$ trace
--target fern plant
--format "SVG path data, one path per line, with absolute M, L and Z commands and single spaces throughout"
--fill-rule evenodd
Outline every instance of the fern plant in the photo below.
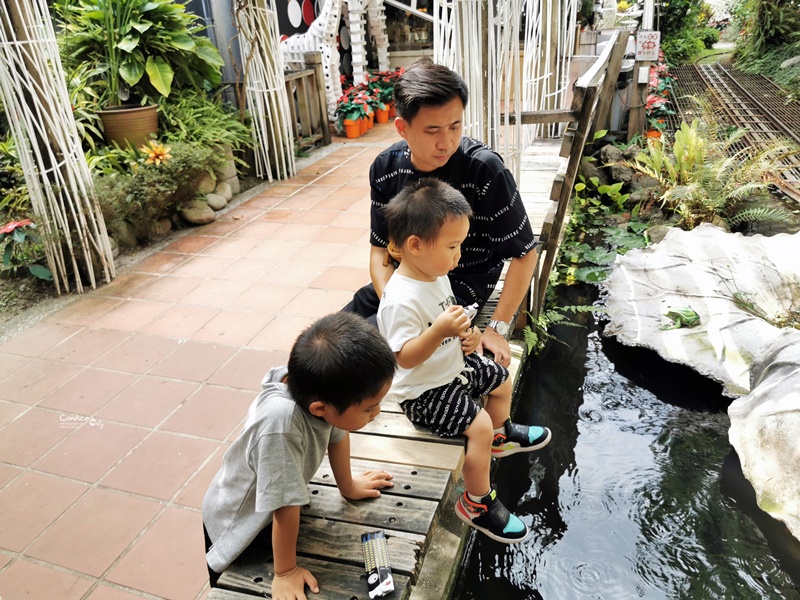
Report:
M 576 314 L 581 313 L 603 313 L 604 311 L 601 307 L 586 305 L 571 305 L 542 310 L 537 317 L 526 310 L 529 320 L 523 331 L 523 336 L 526 343 L 528 353 L 537 356 L 542 352 L 548 342 L 552 340 L 564 344 L 549 332 L 549 328 L 554 325 L 563 325 L 575 327 L 584 327 L 568 319 L 568 313 Z
M 771 183 L 782 169 L 781 159 L 798 152 L 798 148 L 788 142 L 779 140 L 759 148 L 749 148 L 735 152 L 731 149 L 746 133 L 741 129 L 722 129 L 715 125 L 713 119 L 702 123 L 696 118 L 691 124 L 683 123 L 673 142 L 650 139 L 646 149 L 633 160 L 625 163 L 635 169 L 660 181 L 664 190 L 660 198 L 661 207 L 679 216 L 679 226 L 689 230 L 703 223 L 722 219 L 731 225 L 753 220 L 789 220 L 791 214 L 778 208 L 764 209 L 758 205 L 769 197 Z

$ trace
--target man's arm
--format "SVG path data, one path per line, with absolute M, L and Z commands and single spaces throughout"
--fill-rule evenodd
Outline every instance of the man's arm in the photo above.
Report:
M 388 472 L 381 470 L 376 471 L 368 470 L 359 475 L 353 475 L 351 471 L 350 458 L 350 444 L 349 433 L 347 432 L 339 442 L 329 444 L 328 449 L 329 462 L 341 494 L 346 498 L 354 500 L 381 496 L 378 488 L 389 487 L 395 485 L 390 481 L 392 477 Z
M 504 282 L 502 291 L 496 308 L 491 319 L 504 322 L 510 322 L 514 317 L 517 309 L 522 302 L 531 283 L 537 260 L 537 253 L 535 248 L 520 258 L 513 258 L 509 265 Z M 492 329 L 487 327 L 481 340 L 483 348 L 493 353 L 496 362 L 506 367 L 510 365 L 511 359 L 510 347 L 507 340 Z
M 385 261 L 389 264 L 384 264 L 386 253 L 386 249 L 378 246 L 370 246 L 370 262 L 369 267 L 371 280 L 377 294 L 379 301 L 383 294 L 383 291 L 389 279 L 394 272 L 394 264 L 391 260 Z
M 272 586 L 272 598 L 276 600 L 307 600 L 305 593 L 305 584 L 315 593 L 319 593 L 318 581 L 308 570 L 297 565 L 296 550 L 300 519 L 300 506 L 284 506 L 274 511 L 273 518 L 272 544 L 274 559 L 274 576 Z

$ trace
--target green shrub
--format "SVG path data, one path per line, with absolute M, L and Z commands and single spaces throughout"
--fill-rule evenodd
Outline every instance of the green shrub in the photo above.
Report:
M 161 138 L 167 143 L 184 142 L 194 142 L 209 146 L 228 144 L 237 149 L 244 146 L 252 147 L 253 143 L 252 133 L 249 127 L 240 122 L 234 109 L 226 105 L 218 98 L 209 98 L 206 94 L 192 90 L 186 90 L 173 94 L 168 100 L 163 98 L 160 102 L 159 116 L 162 133 Z
M 687 29 L 665 39 L 662 43 L 662 48 L 667 63 L 672 66 L 689 63 L 701 54 L 705 48 L 704 42 L 697 36 L 695 31 L 691 29 Z
M 720 37 L 720 33 L 717 29 L 706 27 L 700 31 L 700 37 L 706 49 L 711 49 L 718 42 Z
M 15 219 L 23 218 L 31 214 L 31 202 L 23 171 L 18 159 L 14 142 L 9 133 L 6 138 L 0 142 L 0 224 Z
M 171 158 L 159 165 L 143 163 L 144 158 L 140 156 L 139 161 L 134 163 L 129 172 L 120 172 L 110 168 L 103 174 L 95 177 L 95 186 L 108 230 L 116 237 L 123 228 L 132 227 L 139 242 L 149 239 L 154 224 L 158 219 L 172 215 L 182 204 L 196 197 L 197 182 L 203 172 L 211 173 L 221 165 L 221 159 L 215 150 L 203 145 L 180 143 L 170 145 Z M 124 164 L 124 159 L 119 163 Z

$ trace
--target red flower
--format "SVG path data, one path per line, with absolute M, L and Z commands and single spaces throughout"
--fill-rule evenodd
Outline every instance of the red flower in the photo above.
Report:
M 22 221 L 14 221 L 8 223 L 0 229 L 0 235 L 10 233 L 14 231 L 15 229 L 31 225 L 31 219 L 26 219 Z

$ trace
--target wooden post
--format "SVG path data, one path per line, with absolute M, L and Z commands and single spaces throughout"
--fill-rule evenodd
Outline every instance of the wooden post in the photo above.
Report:
M 328 114 L 327 99 L 324 78 L 322 67 L 322 60 L 321 53 L 317 52 L 306 53 L 304 57 L 306 64 L 310 67 L 314 69 L 317 89 L 317 95 L 319 99 L 321 132 L 324 145 L 331 145 L 331 136 L 328 118 Z M 332 74 L 332 76 L 338 76 L 338 74 Z
M 649 70 L 650 65 L 650 61 L 637 61 L 634 66 L 633 75 L 633 82 L 635 93 L 629 111 L 629 116 L 627 138 L 629 140 L 638 134 L 643 134 L 645 130 L 645 118 L 646 114 L 645 105 L 647 97 L 649 83 L 638 84 L 638 76 L 640 68 L 645 68 Z

